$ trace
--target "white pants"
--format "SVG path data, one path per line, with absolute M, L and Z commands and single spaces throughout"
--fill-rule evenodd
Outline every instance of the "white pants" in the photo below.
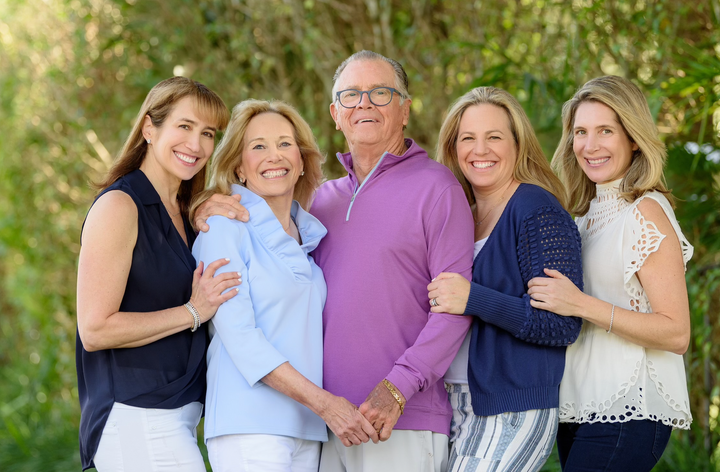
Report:
M 339 438 L 329 431 L 329 441 L 323 445 L 320 464 L 320 472 L 376 472 L 381 471 L 404 472 L 443 472 L 447 469 L 448 453 L 448 436 L 430 431 L 400 430 L 393 430 L 390 438 L 386 441 L 375 444 L 371 441 L 357 446 L 345 447 Z
M 262 434 L 234 434 L 215 437 L 207 441 L 208 454 L 213 472 L 317 472 L 320 452 L 320 442 L 294 438 L 286 436 Z
M 557 432 L 558 422 L 558 408 L 501 413 L 497 415 L 481 417 L 474 414 L 471 403 L 471 397 L 468 384 L 446 384 L 453 411 L 453 418 L 451 424 L 449 472 L 474 472 L 495 471 L 532 472 L 539 471 L 551 453 Z
M 177 409 L 167 410 L 134 407 L 115 402 L 113 406 L 103 432 L 94 460 L 98 472 L 205 472 L 206 468 L 196 439 L 196 428 L 201 418 L 202 403 L 194 402 Z

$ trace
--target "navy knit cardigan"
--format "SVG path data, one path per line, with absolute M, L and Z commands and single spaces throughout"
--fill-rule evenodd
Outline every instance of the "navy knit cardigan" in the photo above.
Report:
M 531 307 L 526 285 L 533 277 L 544 276 L 543 268 L 557 269 L 583 290 L 581 240 L 575 223 L 552 194 L 535 185 L 521 184 L 509 201 L 501 217 L 474 262 L 471 290 L 465 314 L 475 316 L 469 352 L 468 376 L 474 413 L 479 416 L 485 416 L 538 409 L 555 408 L 559 406 L 559 386 L 564 370 L 566 346 L 575 341 L 580 331 L 582 321 L 578 318 L 561 316 Z

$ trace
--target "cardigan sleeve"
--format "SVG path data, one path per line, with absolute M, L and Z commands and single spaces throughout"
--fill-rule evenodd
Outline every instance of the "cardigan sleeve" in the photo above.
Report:
M 238 294 L 221 304 L 211 322 L 215 330 L 215 335 L 219 337 L 231 360 L 250 386 L 254 386 L 264 377 L 287 360 L 267 339 L 261 329 L 256 325 L 254 308 L 249 289 L 252 282 L 248 274 L 248 269 L 243 256 L 244 249 L 252 244 L 242 222 L 238 223 L 221 216 L 213 216 L 207 221 L 211 229 L 206 233 L 200 233 L 193 247 L 193 254 L 198 262 L 202 261 L 206 266 L 219 258 L 228 258 L 231 262 L 217 270 L 216 274 L 234 271 L 242 273 L 242 282 L 238 287 Z
M 578 288 L 583 289 L 581 249 L 581 241 L 577 227 L 567 212 L 554 206 L 543 206 L 534 210 L 524 218 L 520 226 L 517 249 L 518 263 L 525 290 L 530 279 L 544 275 L 543 268 L 556 269 L 570 279 Z M 579 334 L 582 320 L 576 317 L 564 317 L 548 311 L 533 308 L 530 304 L 530 297 L 525 293 L 520 297 L 505 294 L 476 283 L 472 283 L 465 314 L 476 316 L 505 330 L 521 340 L 542 345 L 557 346 L 565 346 L 574 342 Z

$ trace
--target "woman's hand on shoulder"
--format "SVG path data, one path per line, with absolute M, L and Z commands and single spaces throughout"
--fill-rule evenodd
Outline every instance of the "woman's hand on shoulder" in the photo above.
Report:
M 216 275 L 217 270 L 229 263 L 231 259 L 219 259 L 209 264 L 206 269 L 202 261 L 198 265 L 193 274 L 192 295 L 190 301 L 199 313 L 203 324 L 213 317 L 221 304 L 235 296 L 239 290 L 237 286 L 242 283 L 242 276 L 240 272 L 225 272 Z
M 195 212 L 193 223 L 195 228 L 200 231 L 205 232 L 209 231 L 209 226 L 205 221 L 212 216 L 218 215 L 244 222 L 249 221 L 249 214 L 246 208 L 240 204 L 241 195 L 225 195 L 219 194 L 215 194 L 199 206 Z
M 546 268 L 544 271 L 547 277 L 535 277 L 528 282 L 528 294 L 531 298 L 530 303 L 532 307 L 538 309 L 554 313 L 563 316 L 577 316 L 581 317 L 582 309 L 587 297 L 571 280 L 558 271 Z
M 443 272 L 436 277 L 427 287 L 429 300 L 431 307 L 431 312 L 436 313 L 445 313 L 457 315 L 463 315 L 466 309 L 471 287 L 470 282 L 460 274 Z

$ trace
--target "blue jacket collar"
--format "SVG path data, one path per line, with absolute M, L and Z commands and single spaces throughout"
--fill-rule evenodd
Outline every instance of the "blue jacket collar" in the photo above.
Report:
M 232 188 L 232 194 L 238 194 L 242 196 L 242 203 L 251 215 L 249 222 L 265 242 L 268 248 L 282 257 L 286 252 L 287 248 L 293 246 L 286 244 L 293 239 L 283 230 L 281 224 L 265 200 L 245 187 L 233 183 Z M 291 215 L 295 221 L 302 240 L 301 247 L 306 254 L 314 250 L 322 239 L 328 232 L 319 220 L 304 210 L 297 201 L 293 201 L 291 209 Z

